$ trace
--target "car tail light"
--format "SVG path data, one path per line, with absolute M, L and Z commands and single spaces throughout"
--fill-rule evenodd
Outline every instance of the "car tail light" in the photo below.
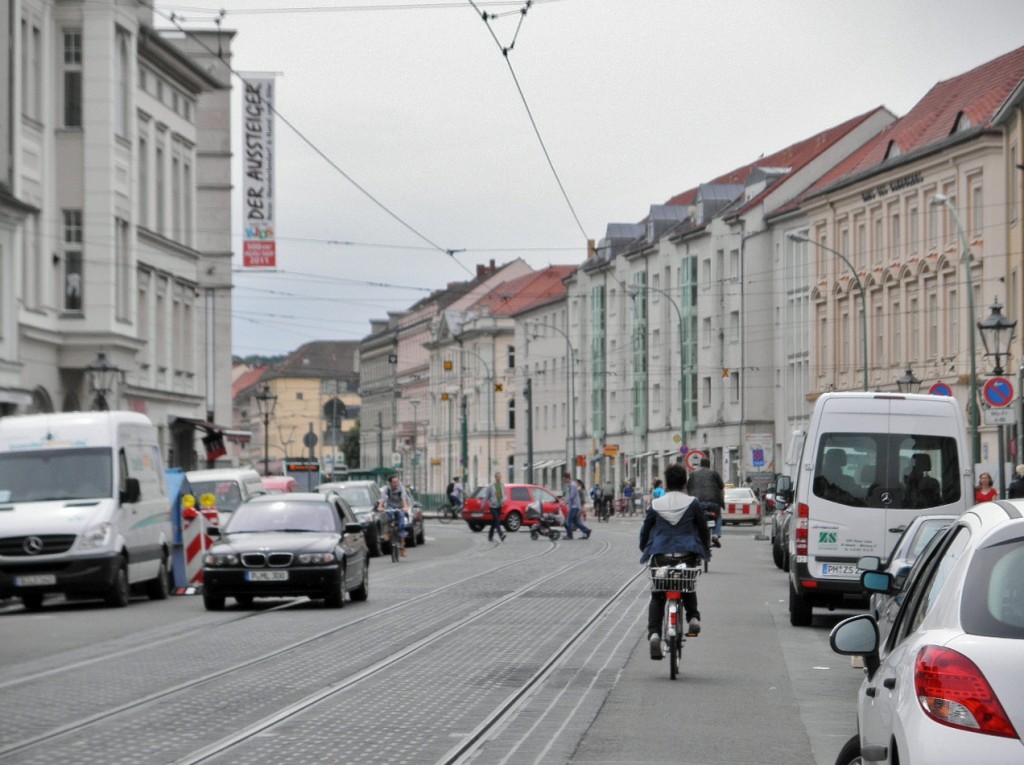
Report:
M 798 519 L 794 534 L 795 548 L 796 554 L 806 556 L 808 553 L 808 528 L 809 508 L 806 503 L 799 503 L 797 515 Z
M 1009 738 L 1018 738 L 1017 733 L 987 680 L 974 662 L 959 652 L 938 646 L 926 646 L 919 651 L 915 664 L 915 686 L 918 699 L 927 715 L 935 721 L 955 728 Z

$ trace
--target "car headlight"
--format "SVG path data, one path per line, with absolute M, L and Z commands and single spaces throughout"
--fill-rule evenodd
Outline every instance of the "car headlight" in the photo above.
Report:
M 307 553 L 296 556 L 300 565 L 320 565 L 331 564 L 337 561 L 336 556 L 332 553 Z
M 88 528 L 80 537 L 80 547 L 84 549 L 100 549 L 109 547 L 112 543 L 113 531 L 113 524 L 108 522 L 104 522 Z
M 221 553 L 215 554 L 211 553 L 206 555 L 204 559 L 204 565 L 211 567 L 224 567 L 237 566 L 239 563 L 239 558 L 237 554 L 231 553 Z

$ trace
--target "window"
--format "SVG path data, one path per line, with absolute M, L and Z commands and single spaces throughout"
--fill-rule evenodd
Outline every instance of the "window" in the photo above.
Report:
M 129 222 L 119 218 L 115 218 L 115 245 L 116 315 L 119 320 L 129 320 L 131 271 L 130 261 Z
M 702 397 L 702 407 L 710 407 L 711 403 L 711 377 L 703 377 L 701 381 Z
M 884 366 L 885 362 L 885 339 L 884 312 L 881 303 L 881 291 L 876 291 L 872 296 L 872 308 L 875 340 L 874 343 L 874 363 L 878 366 Z
M 512 370 L 515 366 L 515 345 L 507 345 L 507 367 Z
M 64 246 L 63 261 L 64 265 L 63 292 L 63 310 L 70 312 L 81 312 L 83 303 L 82 242 L 83 244 L 82 215 L 81 210 L 63 210 L 63 240 Z
M 182 195 L 180 161 L 179 156 L 172 156 L 171 167 L 171 193 L 172 215 L 172 225 L 171 238 L 177 241 L 183 241 L 182 220 Z
M 710 286 L 712 280 L 711 261 L 709 257 L 702 260 L 702 271 L 701 284 L 704 286 Z
M 149 177 L 148 144 L 145 138 L 140 135 L 138 142 L 138 221 L 141 226 L 148 227 L 149 223 Z
M 740 275 L 740 264 L 739 249 L 732 249 L 729 254 L 730 274 L 730 278 L 735 279 L 739 279 Z
M 42 118 L 41 105 L 41 70 L 40 61 L 42 40 L 40 28 L 37 23 L 29 23 L 29 19 L 21 18 L 21 41 L 22 113 L 27 117 L 33 120 L 38 120 Z
M 900 223 L 901 223 L 899 211 L 894 209 L 890 215 L 890 254 L 891 260 L 899 260 L 902 256 L 902 248 Z
M 156 229 L 158 233 L 165 234 L 165 217 L 166 213 L 165 198 L 166 191 L 165 184 L 165 174 L 164 151 L 163 147 L 158 145 L 156 148 L 155 159 L 155 193 L 156 215 Z
M 884 232 L 882 215 L 880 210 L 874 214 L 873 223 L 872 252 L 871 263 L 877 265 L 882 262 L 884 248 Z
M 915 359 L 920 357 L 920 332 L 919 309 L 919 300 L 915 294 L 909 297 L 908 314 L 909 340 L 910 344 L 908 358 Z
M 82 127 L 82 38 L 81 29 L 64 30 L 63 37 L 63 121 L 64 127 Z
M 508 429 L 514 431 L 516 426 L 516 404 L 514 399 L 510 399 L 508 403 L 507 411 L 508 423 Z
M 151 356 L 150 346 L 152 339 L 149 311 L 150 284 L 152 280 L 152 271 L 140 269 L 137 276 L 137 295 L 136 322 L 137 334 L 141 344 L 138 353 L 138 358 L 143 367 L 148 367 Z
M 939 310 L 938 305 L 938 297 L 935 287 L 931 285 L 928 289 L 926 298 L 927 302 L 927 354 L 929 358 L 934 358 L 938 356 L 938 329 L 939 321 L 938 314 Z
M 948 300 L 945 312 L 948 320 L 948 335 L 946 339 L 945 350 L 945 354 L 954 356 L 959 354 L 959 323 L 958 319 L 961 309 L 957 302 L 957 289 L 953 288 L 948 291 Z
M 902 317 L 900 309 L 900 303 L 894 300 L 891 304 L 891 351 L 890 356 L 896 362 L 905 358 L 902 351 Z
M 740 383 L 740 372 L 736 371 L 732 371 L 730 375 L 731 389 L 731 399 L 733 403 L 738 403 L 740 400 L 740 392 L 741 388 Z
M 867 228 L 863 216 L 857 216 L 855 221 L 856 225 L 856 245 L 857 249 L 856 268 L 861 269 L 866 268 L 867 262 Z
M 116 32 L 115 83 L 115 131 L 118 136 L 127 137 L 129 130 L 129 118 L 131 97 L 130 90 L 130 66 L 128 33 L 118 28 Z
M 918 206 L 914 205 L 908 208 L 908 224 L 907 239 L 908 253 L 912 255 L 917 253 L 920 237 L 919 224 L 920 226 Z
M 740 338 L 740 322 L 739 311 L 731 311 L 729 318 L 729 330 L 730 340 L 733 342 L 739 342 Z
M 710 347 L 712 340 L 712 325 L 710 317 L 702 317 L 702 345 L 705 347 Z
M 930 203 L 928 207 L 927 220 L 928 227 L 927 238 L 927 245 L 930 250 L 935 250 L 938 245 L 938 218 L 940 213 L 938 205 Z M 934 192 L 929 192 L 928 197 L 930 199 Z
M 984 209 L 983 204 L 982 186 L 980 180 L 972 183 L 970 194 L 970 208 L 969 212 L 970 224 L 970 230 L 975 236 L 979 236 L 983 235 L 984 219 L 983 213 Z

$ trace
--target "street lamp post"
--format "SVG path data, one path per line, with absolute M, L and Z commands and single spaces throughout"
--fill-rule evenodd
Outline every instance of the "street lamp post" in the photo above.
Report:
M 576 443 L 575 383 L 575 362 L 576 354 L 575 349 L 572 345 L 568 334 L 555 325 L 529 320 L 528 325 L 550 328 L 562 335 L 566 339 L 567 359 L 569 367 L 569 373 L 567 377 L 567 391 L 570 407 L 571 432 L 570 439 L 567 443 L 567 447 L 571 444 L 571 456 L 567 451 L 566 471 L 575 475 Z
M 1002 308 L 997 299 L 990 307 L 990 315 L 983 321 L 979 321 L 977 325 L 985 350 L 985 356 L 995 356 L 993 374 L 998 376 L 1004 373 L 1001 363 L 1001 357 L 1009 357 L 1010 347 L 1014 338 L 1014 332 L 1017 322 L 1009 319 L 1002 314 Z M 998 489 L 1000 498 L 1005 495 L 1005 473 L 1004 469 L 1005 459 L 1005 428 L 1004 424 L 998 424 Z
M 276 404 L 277 396 L 272 393 L 268 383 L 263 383 L 258 389 L 254 397 L 256 399 L 258 410 L 263 419 L 264 441 L 264 475 L 269 475 L 269 419 L 274 410 Z
M 114 379 L 123 373 L 121 369 L 108 362 L 104 351 L 98 351 L 96 359 L 87 366 L 90 380 L 90 386 L 95 395 L 94 406 L 99 411 L 105 411 L 109 410 L 107 395 L 112 392 Z
M 412 488 L 418 488 L 416 481 L 417 475 L 417 454 L 418 408 L 421 400 L 413 398 L 408 400 L 413 409 L 413 425 L 412 448 Z
M 491 436 L 495 379 L 487 362 L 481 355 L 460 346 L 460 351 L 476 357 L 483 365 L 485 369 L 487 382 L 490 389 L 490 400 L 487 407 L 488 415 L 487 438 L 487 468 L 485 472 L 485 480 L 488 480 L 492 472 Z M 463 454 L 463 482 L 465 482 L 468 464 L 464 464 L 468 461 L 466 399 L 464 391 L 460 391 L 462 410 Z M 464 367 L 460 359 L 460 381 L 462 377 Z
M 898 390 L 902 393 L 916 393 L 920 391 L 921 381 L 913 373 L 911 368 L 908 366 L 903 376 L 896 379 L 896 383 Z
M 848 258 L 837 250 L 814 240 L 804 234 L 797 232 L 788 232 L 787 237 L 794 241 L 809 243 L 831 253 L 840 258 L 851 271 L 861 298 L 862 306 L 861 321 L 863 366 L 863 391 L 869 391 L 868 373 L 867 330 L 867 311 L 866 296 L 863 284 L 856 269 Z
M 980 415 L 979 409 L 976 362 L 976 344 L 973 326 L 974 318 L 974 301 L 972 277 L 972 256 L 968 241 L 956 209 L 949 198 L 942 194 L 935 194 L 929 203 L 934 206 L 943 205 L 947 207 L 956 226 L 962 249 L 962 262 L 964 267 L 967 292 L 967 302 L 969 317 L 967 324 L 969 339 L 969 358 L 970 421 L 973 464 L 978 464 L 981 459 L 981 453 L 979 427 Z
M 678 319 L 678 330 L 680 361 L 679 377 L 680 415 L 680 445 L 685 443 L 686 406 L 685 399 L 685 384 L 686 374 L 683 368 L 685 356 L 684 321 L 680 305 L 667 292 L 659 288 L 634 282 L 626 285 L 627 292 L 631 297 L 635 298 L 639 289 L 657 292 L 666 298 L 676 311 Z

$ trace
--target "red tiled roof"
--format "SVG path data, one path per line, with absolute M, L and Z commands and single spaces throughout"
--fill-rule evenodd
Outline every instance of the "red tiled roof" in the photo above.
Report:
M 232 399 L 236 398 L 239 394 L 251 387 L 255 386 L 260 380 L 269 367 L 266 365 L 260 365 L 243 374 L 232 383 Z
M 735 169 L 708 182 L 712 185 L 727 184 L 744 184 L 752 172 L 757 168 L 788 168 L 792 173 L 813 160 L 877 112 L 882 107 L 877 107 L 767 156 L 763 156 L 748 164 Z M 671 205 L 689 205 L 695 203 L 699 188 L 693 188 L 670 199 L 664 204 Z
M 989 128 L 995 115 L 1024 79 L 1024 46 L 954 78 L 938 83 L 905 115 L 860 149 L 823 176 L 809 191 L 809 195 L 849 176 L 869 172 L 883 163 L 889 152 L 890 143 L 895 142 L 901 155 L 941 142 L 954 132 L 960 115 L 965 115 L 973 128 Z
M 559 265 L 549 267 L 502 283 L 475 304 L 472 308 L 483 310 L 494 316 L 513 316 L 517 314 L 563 297 L 567 291 L 563 280 L 576 271 L 577 265 Z

